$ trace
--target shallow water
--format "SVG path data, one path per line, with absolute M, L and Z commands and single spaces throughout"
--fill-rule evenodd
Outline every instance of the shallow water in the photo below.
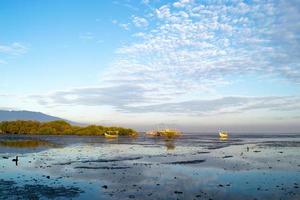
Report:
M 0 135 L 0 199 L 138 199 L 254 199 L 300 199 L 300 135 L 254 136 L 233 135 L 229 140 L 219 140 L 217 136 L 193 134 L 172 140 L 165 140 L 161 138 L 149 138 L 142 136 L 135 138 L 128 138 L 124 137 L 110 140 L 99 137 L 61 136 L 40 136 Z M 18 161 L 11 161 L 18 155 Z

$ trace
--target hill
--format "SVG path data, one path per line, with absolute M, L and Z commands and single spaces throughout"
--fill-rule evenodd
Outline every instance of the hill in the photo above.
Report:
M 32 120 L 44 122 L 60 120 L 64 120 L 61 118 L 60 118 L 45 114 L 40 112 L 24 111 L 14 111 L 0 110 L 0 121 L 5 121 L 24 120 Z

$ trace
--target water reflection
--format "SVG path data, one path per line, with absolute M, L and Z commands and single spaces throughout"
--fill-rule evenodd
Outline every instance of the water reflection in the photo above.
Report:
M 226 137 L 220 137 L 219 140 L 222 141 L 227 141 L 229 139 Z
M 53 143 L 47 141 L 37 140 L 1 140 L 0 142 L 0 146 L 6 147 L 17 148 L 34 148 L 42 146 L 53 147 L 57 146 Z
M 165 142 L 165 146 L 167 149 L 168 150 L 175 150 L 175 148 L 176 148 L 174 139 L 166 139 Z
M 276 199 L 300 199 L 299 185 L 300 181 L 299 171 L 300 163 L 299 149 L 300 145 L 300 135 L 295 138 L 275 138 L 266 139 L 260 138 L 232 137 L 221 142 L 218 137 L 214 136 L 193 135 L 170 139 L 141 137 L 134 139 L 126 137 L 120 137 L 116 140 L 110 141 L 102 137 L 52 136 L 39 136 L 39 140 L 33 140 L 35 137 L 22 136 L 23 142 L 20 137 L 8 138 L 0 135 L 0 140 L 6 146 L 0 145 L 0 199 L 31 199 L 25 195 L 33 193 L 32 199 L 89 199 L 146 199 L 213 199 L 217 200 L 228 199 L 270 199 L 276 195 Z M 62 148 L 42 148 L 30 149 L 30 146 L 36 146 L 37 141 L 41 144 L 53 143 L 63 145 Z M 8 139 L 11 146 L 16 147 L 23 146 L 17 154 L 11 151 L 12 147 L 6 148 Z M 13 160 L 19 154 L 19 166 L 15 168 Z M 16 197 L 12 195 L 14 190 L 19 191 Z M 20 145 L 15 145 L 16 141 Z M 24 143 L 28 145 L 26 149 Z

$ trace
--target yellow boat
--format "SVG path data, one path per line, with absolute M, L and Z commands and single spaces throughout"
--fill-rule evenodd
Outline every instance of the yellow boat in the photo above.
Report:
M 228 132 L 224 131 L 220 131 L 219 134 L 220 138 L 227 138 L 228 136 Z
M 105 133 L 105 137 L 108 138 L 117 138 L 118 136 L 118 131 L 108 131 Z
M 158 131 L 158 134 L 161 136 L 171 137 L 180 136 L 181 134 L 181 132 L 177 130 L 173 129 L 166 129 Z

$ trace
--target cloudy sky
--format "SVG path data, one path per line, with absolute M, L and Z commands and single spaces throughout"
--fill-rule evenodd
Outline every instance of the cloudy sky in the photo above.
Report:
M 258 132 L 262 131 L 295 132 L 300 130 L 300 0 L 178 0 L 174 1 L 164 0 L 43 0 L 1 0 L 0 8 L 0 109 L 38 111 L 76 121 L 86 123 L 125 125 L 141 130 L 156 127 L 163 124 L 187 131 L 214 131 L 221 129 Z

